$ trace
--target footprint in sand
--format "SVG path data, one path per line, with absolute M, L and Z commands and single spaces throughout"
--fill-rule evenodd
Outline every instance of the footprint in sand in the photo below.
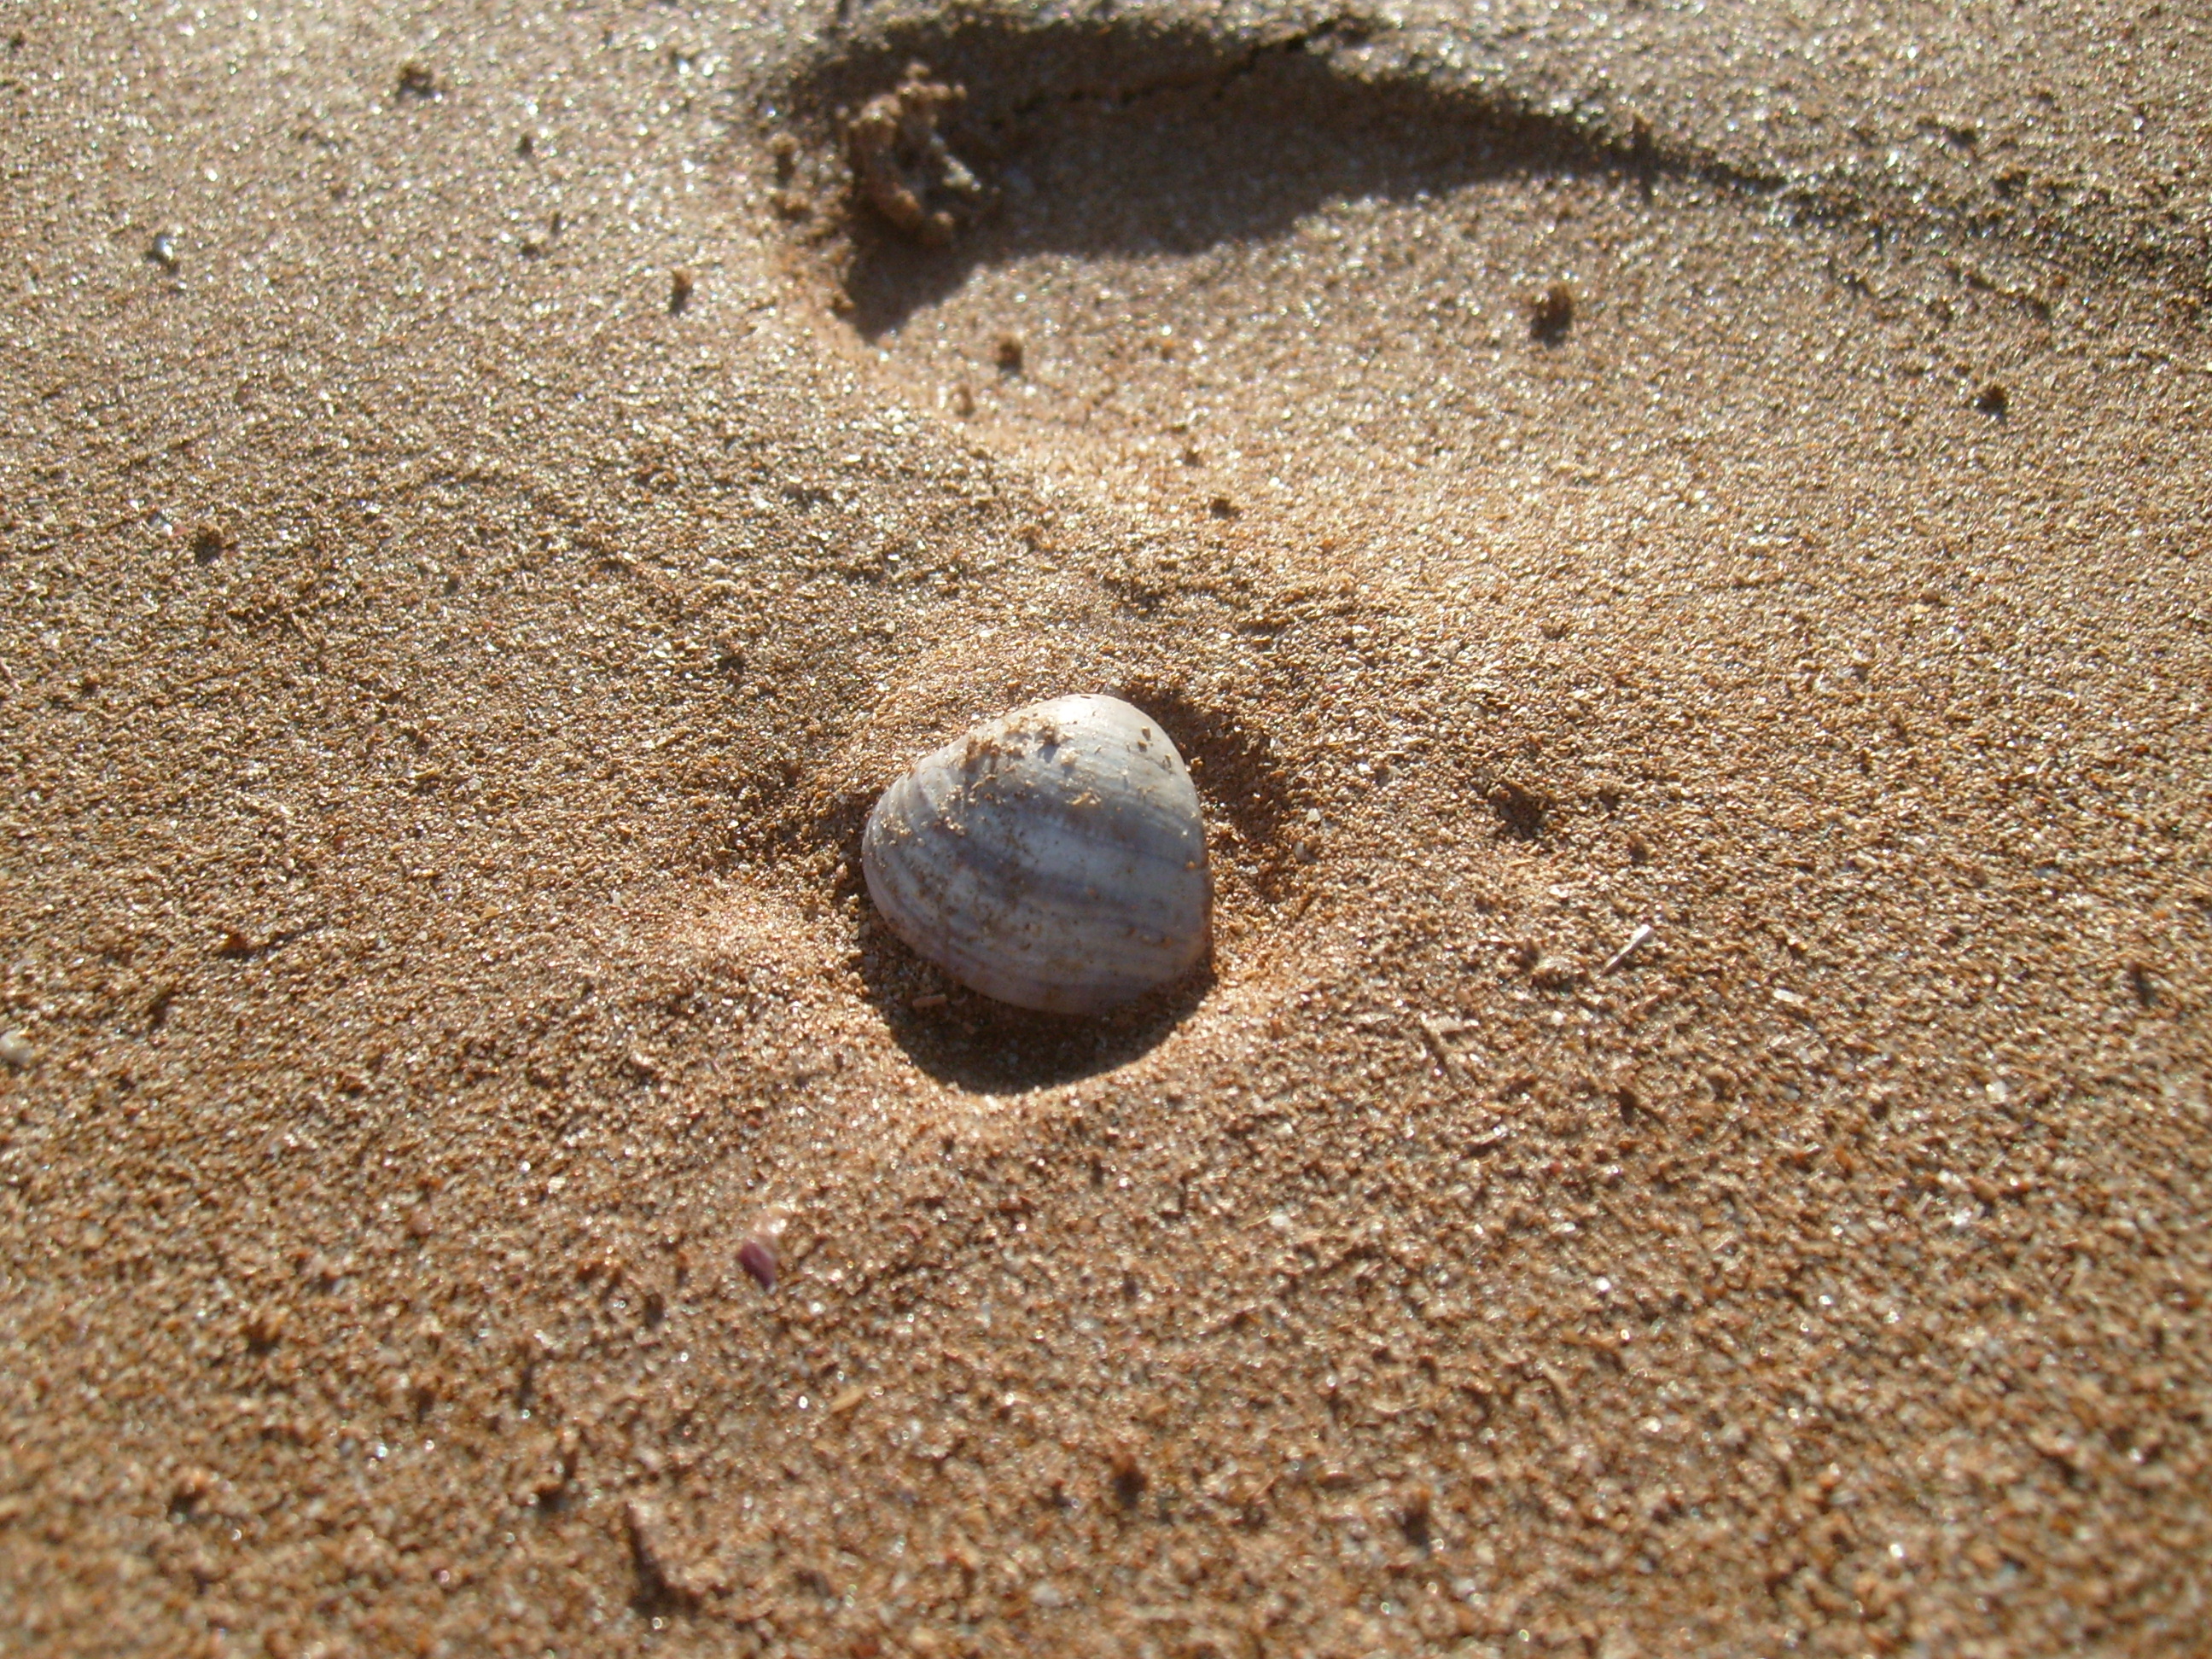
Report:
M 840 337 L 913 404 L 972 425 L 981 442 L 1133 514 L 1206 537 L 1259 541 L 1293 516 L 1312 565 L 1462 569 L 1505 541 L 1686 526 L 1759 534 L 1759 526 L 1715 524 L 1725 507 L 1684 462 L 1682 436 L 1728 419 L 1756 418 L 1778 441 L 1741 464 L 1756 475 L 1808 447 L 1882 467 L 1867 434 L 1902 402 L 1991 421 L 1989 372 L 2048 309 L 2033 260 L 1984 238 L 1970 271 L 1901 246 L 1957 240 L 1922 207 L 1837 202 L 1692 153 L 1635 118 L 1552 112 L 1489 85 L 1455 86 L 1406 62 L 1387 32 L 1346 21 L 1255 42 L 1199 28 L 995 21 L 918 24 L 823 57 L 778 97 L 779 204 L 805 216 L 793 244 Z M 909 222 L 851 143 L 905 86 L 948 173 L 928 224 Z

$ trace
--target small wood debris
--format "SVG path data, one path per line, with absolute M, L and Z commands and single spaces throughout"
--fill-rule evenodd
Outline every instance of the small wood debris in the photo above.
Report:
M 1647 923 L 1638 927 L 1626 941 L 1598 970 L 1598 977 L 1608 975 L 1622 966 L 1646 943 L 1654 936 L 1655 929 Z
M 695 289 L 695 279 L 689 269 L 678 268 L 672 271 L 668 307 L 670 315 L 681 315 L 691 301 Z
M 2139 1005 L 2145 1009 L 2152 1008 L 2158 1000 L 2158 988 L 2150 964 L 2138 959 L 2127 964 L 2127 977 L 2130 988 Z

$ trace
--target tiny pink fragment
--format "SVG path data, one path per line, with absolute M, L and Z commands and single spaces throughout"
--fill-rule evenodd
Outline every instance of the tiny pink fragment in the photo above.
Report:
M 765 1291 L 772 1291 L 775 1284 L 777 1266 L 775 1252 L 772 1243 L 757 1235 L 745 1237 L 738 1252 L 738 1264 Z

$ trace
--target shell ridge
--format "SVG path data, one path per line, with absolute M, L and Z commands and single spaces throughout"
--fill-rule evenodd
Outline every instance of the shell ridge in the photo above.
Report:
M 1006 1002 L 1065 1012 L 1096 1012 L 1182 976 L 1206 956 L 1212 896 L 1197 793 L 1165 733 L 1128 704 L 1107 697 L 1068 697 L 1019 708 L 927 754 L 884 792 L 864 830 L 862 860 L 869 893 L 894 933 L 963 983 Z

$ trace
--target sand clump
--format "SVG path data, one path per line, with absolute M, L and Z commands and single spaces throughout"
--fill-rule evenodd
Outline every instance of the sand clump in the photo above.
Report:
M 966 89 L 932 80 L 927 64 L 911 64 L 897 88 L 871 98 L 850 120 L 847 142 L 856 186 L 865 201 L 900 232 L 929 246 L 948 245 L 985 195 L 981 184 L 949 149 L 940 125 L 965 101 Z

